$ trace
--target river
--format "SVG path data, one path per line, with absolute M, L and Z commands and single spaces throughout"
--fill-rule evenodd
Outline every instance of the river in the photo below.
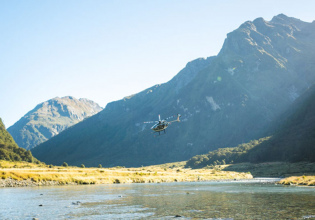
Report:
M 315 187 L 284 186 L 275 184 L 273 179 L 255 179 L 248 181 L 199 182 L 187 182 L 152 184 L 126 184 L 92 185 L 64 186 L 14 188 L 0 188 L 0 219 L 94 219 L 220 219 L 315 219 Z

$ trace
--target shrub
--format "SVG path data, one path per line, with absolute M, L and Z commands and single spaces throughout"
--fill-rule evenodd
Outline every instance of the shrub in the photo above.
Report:
M 68 165 L 65 161 L 62 165 L 62 166 L 67 167 L 68 167 Z
M 114 184 L 118 184 L 121 183 L 119 179 L 115 179 L 113 182 Z

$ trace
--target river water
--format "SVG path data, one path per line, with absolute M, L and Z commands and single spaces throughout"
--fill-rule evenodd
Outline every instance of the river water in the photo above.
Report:
M 274 180 L 257 179 L 249 181 L 203 182 L 184 183 L 138 184 L 125 184 L 64 186 L 13 188 L 0 188 L 0 219 L 31 219 L 36 218 L 40 220 L 45 219 L 297 219 L 315 219 L 315 187 L 284 186 L 269 182 Z

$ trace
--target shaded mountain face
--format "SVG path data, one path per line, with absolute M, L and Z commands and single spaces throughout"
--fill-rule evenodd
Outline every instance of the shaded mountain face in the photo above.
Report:
M 8 130 L 18 145 L 26 149 L 30 149 L 45 141 L 58 134 L 62 131 L 86 118 L 91 116 L 97 113 L 103 109 L 96 103 L 90 100 L 86 99 L 77 99 L 70 96 L 61 98 L 57 97 L 42 103 L 38 105 L 32 110 L 25 115 L 17 122 L 12 126 L 8 128 Z
M 272 127 L 276 127 L 275 132 L 272 137 L 267 137 L 252 141 L 248 143 L 244 143 L 232 148 L 222 148 L 215 150 L 203 155 L 197 155 L 188 160 L 185 167 L 196 168 L 202 168 L 208 166 L 228 163 L 226 164 L 249 162 L 256 163 L 276 161 L 293 162 L 299 162 L 304 161 L 315 162 L 315 85 L 313 85 L 294 102 L 286 112 L 273 123 Z
M 32 156 L 31 152 L 19 147 L 18 146 L 8 131 L 6 130 L 1 118 L 0 119 L 0 160 L 17 161 L 36 162 L 40 162 Z
M 169 82 L 152 87 L 139 93 L 108 104 L 105 109 L 96 115 L 74 126 L 36 148 L 33 152 L 35 156 L 47 163 L 60 164 L 65 161 L 70 164 L 77 165 L 83 163 L 88 166 L 95 166 L 99 164 L 106 166 L 137 166 L 185 160 L 195 155 L 204 153 L 222 147 L 232 146 L 265 136 L 269 124 L 289 107 L 315 80 L 315 22 L 311 23 L 304 22 L 281 14 L 268 21 L 261 18 L 243 23 L 237 30 L 228 34 L 220 53 L 216 56 L 192 61 Z M 171 124 L 167 130 L 167 134 L 155 137 L 150 130 L 151 126 L 142 122 L 156 120 L 159 114 L 164 118 L 178 113 L 182 115 L 181 122 Z
M 251 162 L 278 161 L 288 161 L 292 162 L 307 161 L 315 162 L 315 85 L 314 85 L 295 101 L 293 107 L 286 112 L 286 116 L 276 131 L 272 138 L 266 141 L 249 151 L 246 159 Z

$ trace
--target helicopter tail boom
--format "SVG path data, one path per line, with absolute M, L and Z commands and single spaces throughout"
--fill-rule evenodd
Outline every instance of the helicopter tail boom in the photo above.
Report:
M 180 119 L 178 119 L 182 116 L 179 114 L 177 115 L 177 119 L 173 121 L 168 122 L 170 123 L 175 122 L 180 122 Z

